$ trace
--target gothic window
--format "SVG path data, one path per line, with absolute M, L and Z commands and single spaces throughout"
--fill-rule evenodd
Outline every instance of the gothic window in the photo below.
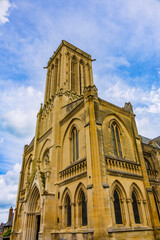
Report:
M 160 214 L 158 205 L 158 201 L 156 193 L 155 193 L 153 189 L 153 194 L 155 202 L 156 207 L 159 220 L 160 222 Z
M 82 79 L 82 75 L 81 68 L 81 64 L 79 62 L 79 81 L 80 93 L 81 95 L 81 91 Z
M 145 162 L 147 170 L 152 170 L 152 167 L 149 161 L 145 158 Z
M 29 160 L 28 169 L 28 176 L 30 176 L 32 171 L 32 159 Z
M 70 227 L 71 225 L 71 204 L 69 195 L 66 196 L 66 201 L 67 215 L 67 227 Z
M 140 223 L 140 218 L 139 211 L 138 207 L 137 200 L 136 196 L 134 192 L 132 192 L 132 203 L 133 211 L 134 215 L 135 223 Z
M 81 198 L 82 202 L 82 226 L 86 226 L 87 224 L 87 204 L 84 192 L 82 190 L 82 196 L 81 194 L 82 200 Z
M 49 155 L 49 150 L 47 149 L 44 154 L 42 160 L 42 169 L 43 171 L 48 168 L 50 164 Z
M 121 210 L 119 196 L 117 192 L 117 190 L 115 190 L 114 193 L 114 206 L 115 216 L 116 224 L 122 224 L 122 219 Z
M 78 132 L 75 126 L 72 131 L 72 140 L 73 154 L 73 161 L 74 163 L 77 159 L 78 161 L 79 155 L 79 147 L 78 136 Z
M 114 121 L 111 126 L 112 139 L 113 143 L 114 153 L 116 156 L 122 157 L 121 143 L 120 142 L 119 131 L 116 123 Z
M 46 168 L 49 162 L 49 151 L 45 156 L 44 160 L 45 164 Z
M 71 61 L 71 90 L 74 91 L 75 91 L 75 57 L 73 57 Z

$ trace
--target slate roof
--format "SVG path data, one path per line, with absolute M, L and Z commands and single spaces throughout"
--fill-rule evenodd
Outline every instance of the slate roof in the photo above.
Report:
M 150 144 L 148 143 L 152 140 L 143 136 L 141 136 L 142 138 L 142 143 L 146 144 Z

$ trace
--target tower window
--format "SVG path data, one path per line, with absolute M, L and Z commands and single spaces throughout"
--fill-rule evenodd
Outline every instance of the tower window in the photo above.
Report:
M 114 206 L 115 216 L 116 224 L 122 224 L 122 219 L 121 210 L 119 196 L 116 190 L 114 192 Z
M 79 64 L 79 81 L 80 93 L 81 95 L 81 87 L 82 83 L 81 85 L 82 79 L 81 66 L 81 64 Z
M 78 160 L 79 156 L 79 147 L 78 136 L 78 132 L 75 126 L 72 131 L 72 137 L 73 151 L 73 162 L 77 160 Z
M 114 121 L 111 126 L 112 139 L 113 143 L 114 153 L 116 156 L 122 157 L 122 153 L 120 141 L 119 133 L 117 125 Z
M 74 91 L 75 91 L 75 59 L 73 56 L 71 63 L 71 90 Z
M 132 192 L 132 203 L 133 211 L 134 215 L 135 223 L 140 223 L 140 218 L 139 211 L 138 207 L 137 200 L 136 196 L 134 192 Z

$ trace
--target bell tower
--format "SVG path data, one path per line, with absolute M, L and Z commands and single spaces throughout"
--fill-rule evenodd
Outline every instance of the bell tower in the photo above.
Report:
M 84 91 L 84 88 L 89 86 L 93 86 L 92 60 L 90 55 L 86 53 L 69 43 L 63 40 L 62 41 L 62 42 L 58 48 L 50 59 L 47 66 L 47 75 L 45 93 L 44 104 L 45 104 L 53 97 L 60 92 L 64 92 L 63 93 L 67 92 L 78 96 L 82 96 Z

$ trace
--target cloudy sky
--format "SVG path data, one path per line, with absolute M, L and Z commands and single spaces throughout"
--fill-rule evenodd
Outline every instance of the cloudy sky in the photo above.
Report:
M 104 99 L 117 105 L 123 107 L 125 102 L 131 102 L 134 108 L 138 129 L 140 134 L 149 138 L 153 138 L 160 135 L 160 123 L 159 119 L 160 113 L 160 6 L 160 0 L 83 0 L 79 1 L 71 0 L 0 0 L 0 184 L 1 188 L 0 201 L 0 222 L 7 221 L 8 209 L 11 206 L 15 206 L 18 180 L 24 145 L 29 143 L 34 135 L 36 119 L 36 115 L 43 100 L 46 75 L 46 70 L 43 68 L 51 56 L 63 39 L 68 41 L 90 54 L 96 60 L 93 64 L 94 81 L 99 91 L 99 96 Z

